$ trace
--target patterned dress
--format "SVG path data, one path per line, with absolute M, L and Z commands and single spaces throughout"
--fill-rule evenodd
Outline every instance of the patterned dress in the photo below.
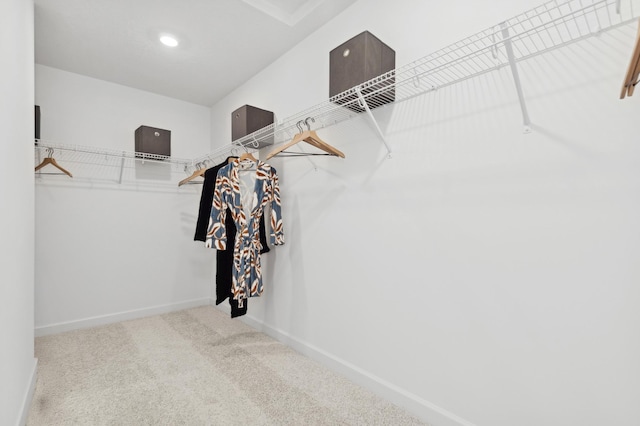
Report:
M 261 161 L 240 162 L 236 159 L 218 171 L 205 246 L 225 251 L 227 244 L 225 221 L 228 207 L 237 229 L 234 245 L 234 263 L 232 281 L 232 290 L 233 298 L 239 301 L 240 308 L 244 299 L 261 295 L 263 291 L 260 258 L 261 247 L 259 225 L 265 207 L 270 204 L 270 222 L 271 226 L 270 241 L 271 245 L 283 245 L 284 241 L 278 178 L 275 168 Z

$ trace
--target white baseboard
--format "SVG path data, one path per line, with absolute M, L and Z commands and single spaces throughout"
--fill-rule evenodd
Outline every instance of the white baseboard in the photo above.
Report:
M 20 413 L 20 417 L 17 426 L 22 426 L 26 425 L 32 401 L 36 386 L 37 378 L 37 365 L 38 361 L 35 357 L 31 375 L 30 382 L 23 400 Z
M 434 426 L 476 426 L 472 423 L 446 410 L 368 372 L 319 348 L 290 335 L 286 332 L 270 326 L 250 315 L 239 317 L 244 323 L 270 336 L 308 357 L 326 366 L 333 371 L 345 377 L 364 388 L 369 390 L 390 402 L 405 409 L 409 412 Z
M 71 321 L 35 327 L 35 336 L 37 337 L 55 334 L 78 329 L 87 328 L 119 322 L 134 319 L 187 309 L 200 306 L 212 304 L 212 298 L 203 298 L 164 305 L 145 308 L 105 315 L 87 318 Z

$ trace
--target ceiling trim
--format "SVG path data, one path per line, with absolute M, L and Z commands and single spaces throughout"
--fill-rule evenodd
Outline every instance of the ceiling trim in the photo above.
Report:
M 292 12 L 287 11 L 282 7 L 275 5 L 273 1 L 267 0 L 243 0 L 244 2 L 266 14 L 290 26 L 294 26 L 308 15 L 325 0 L 308 0 L 303 2 Z

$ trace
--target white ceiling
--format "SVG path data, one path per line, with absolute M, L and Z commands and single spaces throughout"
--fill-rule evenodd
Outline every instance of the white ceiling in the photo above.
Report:
M 352 4 L 356 0 L 35 0 L 35 57 L 36 63 L 160 94 L 198 104 L 210 106 L 257 73 L 318 28 Z M 172 33 L 180 42 L 179 47 L 169 48 L 158 42 L 161 33 Z

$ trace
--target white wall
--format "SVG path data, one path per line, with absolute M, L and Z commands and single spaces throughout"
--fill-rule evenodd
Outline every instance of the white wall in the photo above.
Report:
M 0 190 L 2 218 L 0 224 L 0 317 L 0 425 L 23 425 L 35 384 L 36 364 L 34 357 L 33 327 L 34 323 L 34 221 L 33 156 L 33 103 L 34 95 L 33 2 L 29 0 L 10 0 L 0 3 L 0 117 L 3 152 L 0 158 Z
M 135 316 L 207 302 L 211 295 L 213 254 L 193 240 L 201 187 L 197 185 L 178 187 L 177 183 L 189 174 L 175 166 L 127 161 L 119 184 L 120 160 L 57 151 L 53 153 L 58 163 L 73 174 L 73 179 L 63 175 L 45 175 L 36 177 L 36 329 L 39 334 Z M 42 140 L 62 144 L 69 144 L 134 152 L 134 129 L 143 125 L 171 130 L 171 155 L 180 158 L 192 158 L 209 151 L 210 117 L 208 108 L 43 66 L 36 65 L 36 102 L 42 109 Z M 56 172 L 55 168 L 48 166 L 42 172 Z
M 473 424 L 490 426 L 537 425 L 636 425 L 640 416 L 640 339 L 640 270 L 637 259 L 640 254 L 640 181 L 638 132 L 639 99 L 617 99 L 637 30 L 631 25 L 530 60 L 519 67 L 534 132 L 524 135 L 521 113 L 508 67 L 484 76 L 375 112 L 394 152 L 391 160 L 365 117 L 318 131 L 320 136 L 346 154 L 346 159 L 313 157 L 319 171 L 305 158 L 274 158 L 270 162 L 279 170 L 287 244 L 265 255 L 265 294 L 251 304 L 246 320 L 377 391 L 437 425 Z M 360 1 L 212 108 L 212 145 L 229 143 L 229 113 L 245 103 L 272 110 L 282 119 L 328 98 L 328 51 L 362 31 L 369 30 L 396 50 L 398 67 L 540 4 L 531 0 L 425 2 L 417 0 L 376 2 Z

